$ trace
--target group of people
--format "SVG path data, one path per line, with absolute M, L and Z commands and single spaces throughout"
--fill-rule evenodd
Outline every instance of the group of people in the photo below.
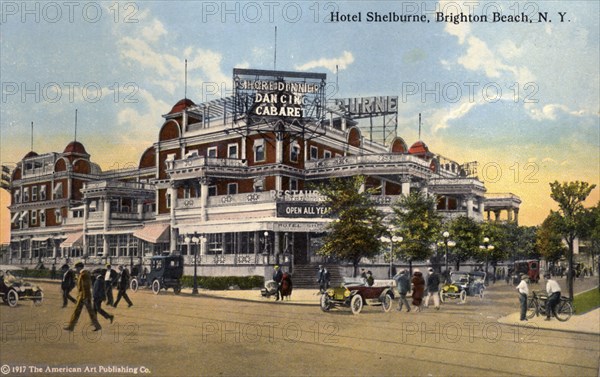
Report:
M 394 278 L 396 281 L 400 297 L 399 302 L 398 311 L 402 311 L 403 307 L 406 306 L 406 311 L 410 312 L 411 308 L 406 297 L 408 293 L 412 290 L 412 303 L 416 312 L 421 311 L 423 307 L 427 308 L 432 298 L 435 309 L 439 311 L 440 305 L 439 287 L 441 282 L 439 274 L 435 272 L 433 268 L 428 268 L 428 274 L 425 278 L 419 269 L 415 269 L 411 278 L 408 270 L 402 269 Z
M 549 272 L 543 274 L 546 281 L 546 291 L 547 295 L 545 311 L 546 313 L 545 321 L 550 321 L 552 315 L 555 311 L 556 307 L 560 300 L 561 296 L 561 288 L 557 281 L 552 276 Z M 529 293 L 528 278 L 527 274 L 522 274 L 520 283 L 517 285 L 516 290 L 518 291 L 520 304 L 520 321 L 527 321 L 526 315 L 527 309 L 527 302 Z
M 64 329 L 68 331 L 73 331 L 75 326 L 84 307 L 85 307 L 94 326 L 94 331 L 98 331 L 102 328 L 97 318 L 98 313 L 106 319 L 112 324 L 114 320 L 114 315 L 107 313 L 102 307 L 102 302 L 106 301 L 107 305 L 116 308 L 121 299 L 124 299 L 130 308 L 133 304 L 126 292 L 129 286 L 130 274 L 127 268 L 123 266 L 119 266 L 119 272 L 114 271 L 110 264 L 106 265 L 106 270 L 98 273 L 94 278 L 88 270 L 84 269 L 84 262 L 77 262 L 73 270 L 66 264 L 61 267 L 62 275 L 61 287 L 63 299 L 63 303 L 62 307 L 65 308 L 70 300 L 76 305 L 68 324 Z M 118 291 L 117 297 L 114 301 L 112 289 L 116 283 Z M 77 300 L 70 294 L 76 285 L 78 289 Z
M 278 265 L 274 265 L 273 279 L 277 284 L 276 301 L 283 300 L 284 297 L 288 297 L 288 300 L 291 297 L 292 289 L 293 288 L 290 274 L 282 271 Z

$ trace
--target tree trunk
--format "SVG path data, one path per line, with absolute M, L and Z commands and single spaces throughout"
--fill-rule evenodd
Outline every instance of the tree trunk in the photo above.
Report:
M 574 289 L 573 285 L 574 281 L 573 260 L 573 249 L 574 237 L 569 236 L 568 241 L 568 253 L 569 251 L 568 259 L 568 263 L 569 269 L 567 277 L 567 281 L 569 296 L 570 299 L 573 299 L 574 295 Z

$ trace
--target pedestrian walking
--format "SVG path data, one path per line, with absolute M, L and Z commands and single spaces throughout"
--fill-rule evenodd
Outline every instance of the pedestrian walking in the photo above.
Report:
M 111 265 L 107 263 L 106 267 L 106 271 L 104 275 L 105 289 L 106 295 L 107 305 L 113 306 L 114 302 L 112 290 L 113 285 L 114 285 L 118 278 L 118 274 L 113 270 Z
M 408 271 L 406 269 L 402 269 L 399 274 L 394 277 L 397 283 L 397 287 L 399 292 L 399 305 L 397 311 L 401 311 L 404 305 L 406 305 L 407 310 L 405 311 L 410 312 L 410 306 L 406 297 L 410 289 L 410 279 L 408 275 Z
M 50 277 L 52 280 L 56 279 L 56 274 L 57 272 L 56 265 L 54 262 L 51 267 L 50 276 Z
M 105 288 L 104 276 L 102 274 L 98 274 L 98 275 L 94 281 L 93 286 L 92 293 L 95 313 L 101 315 L 112 323 L 114 319 L 114 315 L 112 315 L 103 310 L 101 306 L 102 302 L 106 299 Z
M 276 301 L 278 301 L 281 297 L 281 284 L 283 276 L 283 274 L 278 265 L 274 265 L 273 279 L 277 284 Z
M 75 309 L 71 317 L 68 325 L 63 329 L 69 331 L 73 331 L 84 305 L 94 326 L 94 331 L 98 331 L 102 329 L 99 323 L 95 312 L 92 306 L 92 294 L 91 289 L 92 283 L 89 271 L 85 270 L 83 262 L 79 262 L 74 265 L 78 276 L 77 286 L 79 290 Z
M 124 268 L 121 264 L 119 267 L 119 271 L 118 286 L 117 284 L 118 289 L 118 293 L 116 301 L 115 300 L 114 305 L 115 309 L 122 297 L 128 304 L 128 308 L 134 305 L 133 304 L 128 296 L 126 292 L 129 287 L 130 275 L 128 269 Z
M 415 308 L 417 312 L 421 311 L 421 307 L 424 294 L 425 286 L 425 281 L 422 274 L 419 269 L 415 269 L 413 275 L 411 282 L 412 282 L 412 303 Z
M 440 301 L 439 290 L 440 279 L 438 274 L 434 272 L 433 267 L 428 269 L 429 274 L 427 278 L 427 296 L 425 300 L 425 307 L 427 308 L 429 305 L 430 298 L 433 298 L 434 306 L 436 310 L 439 310 L 440 305 Z
M 527 300 L 529 292 L 529 288 L 527 282 L 527 275 L 522 273 L 520 282 L 516 288 L 519 294 L 520 310 L 520 321 L 527 321 L 526 315 L 527 307 Z
M 317 281 L 319 285 L 320 293 L 325 293 L 325 292 L 329 287 L 330 280 L 330 276 L 329 272 L 323 265 L 319 265 L 318 277 Z
M 76 284 L 75 275 L 74 271 L 69 268 L 68 264 L 64 264 L 61 268 L 62 274 L 61 289 L 62 291 L 63 303 L 62 307 L 65 308 L 69 300 L 70 301 L 76 304 L 76 299 L 69 294 L 74 288 Z

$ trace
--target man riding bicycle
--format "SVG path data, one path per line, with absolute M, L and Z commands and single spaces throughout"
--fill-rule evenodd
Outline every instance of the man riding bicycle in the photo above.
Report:
M 546 304 L 546 321 L 550 320 L 553 313 L 555 312 L 556 306 L 559 303 L 561 295 L 561 289 L 559 284 L 553 279 L 552 280 L 551 274 L 547 272 L 544 277 L 547 281 L 546 286 L 546 290 L 548 297 Z

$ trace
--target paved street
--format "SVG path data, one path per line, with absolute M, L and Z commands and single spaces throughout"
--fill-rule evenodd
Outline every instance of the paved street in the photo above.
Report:
M 0 304 L 1 336 L 0 366 L 7 375 L 48 375 L 52 368 L 59 368 L 54 375 L 129 375 L 146 372 L 156 376 L 184 376 L 201 375 L 220 376 L 271 375 L 304 376 L 396 375 L 413 376 L 599 376 L 600 335 L 540 329 L 533 324 L 522 326 L 506 323 L 498 323 L 498 319 L 516 311 L 517 301 L 512 288 L 500 283 L 490 288 L 484 300 L 470 297 L 465 306 L 450 302 L 439 311 L 429 309 L 421 313 L 396 312 L 383 313 L 380 307 L 365 307 L 360 315 L 352 315 L 348 309 L 324 313 L 315 305 L 295 305 L 293 301 L 281 303 L 260 299 L 256 302 L 221 298 L 202 294 L 197 297 L 163 292 L 157 296 L 143 290 L 130 294 L 135 306 L 106 309 L 117 317 L 112 325 L 102 318 L 103 331 L 94 333 L 85 309 L 74 333 L 61 330 L 74 308 L 62 309 L 58 284 L 43 283 L 45 302 L 38 308 L 23 300 L 16 309 Z M 247 293 L 260 295 L 256 290 Z

